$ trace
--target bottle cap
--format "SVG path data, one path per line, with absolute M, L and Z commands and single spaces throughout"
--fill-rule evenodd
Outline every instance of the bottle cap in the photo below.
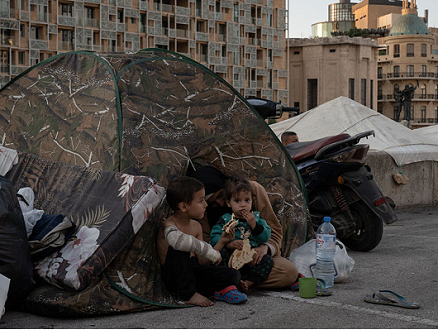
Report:
M 324 222 L 330 222 L 331 218 L 332 217 L 324 217 Z

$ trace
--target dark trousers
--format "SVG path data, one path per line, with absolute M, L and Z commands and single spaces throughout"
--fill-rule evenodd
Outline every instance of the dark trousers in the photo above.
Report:
M 172 295 L 183 301 L 188 301 L 197 292 L 206 297 L 212 296 L 216 292 L 221 290 L 231 285 L 238 285 L 241 276 L 239 271 L 231 268 L 219 266 L 203 266 L 199 264 L 197 257 L 190 257 L 190 253 L 176 250 L 169 246 L 164 266 L 162 266 L 161 274 L 166 287 Z
M 267 254 L 263 256 L 261 261 L 257 264 L 252 267 L 248 264 L 245 265 L 239 270 L 243 279 L 253 282 L 254 284 L 258 284 L 266 280 L 270 273 L 274 264 L 272 257 Z M 220 265 L 224 266 L 228 265 L 229 260 L 234 250 L 229 249 L 225 248 L 221 250 L 222 261 Z

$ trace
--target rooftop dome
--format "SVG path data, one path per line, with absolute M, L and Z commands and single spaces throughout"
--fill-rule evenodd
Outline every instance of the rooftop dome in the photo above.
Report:
M 427 26 L 422 19 L 415 14 L 407 14 L 399 17 L 395 22 L 392 27 L 390 31 L 390 36 L 403 35 L 429 35 L 429 32 Z

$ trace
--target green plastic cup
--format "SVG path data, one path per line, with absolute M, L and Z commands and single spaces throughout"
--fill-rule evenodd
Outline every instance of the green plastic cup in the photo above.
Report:
M 313 298 L 317 296 L 315 295 L 321 295 L 323 290 L 323 286 L 321 282 L 318 280 L 314 278 L 306 277 L 301 277 L 303 278 L 299 278 L 299 293 L 301 298 Z M 319 284 L 319 290 L 317 293 L 317 281 Z

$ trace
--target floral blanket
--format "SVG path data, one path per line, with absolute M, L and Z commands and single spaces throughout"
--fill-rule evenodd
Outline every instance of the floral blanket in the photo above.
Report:
M 29 187 L 33 189 L 35 194 L 35 208 L 44 210 L 45 214 L 62 214 L 69 217 L 76 225 L 77 231 L 64 247 L 57 252 L 39 261 L 34 265 L 38 276 L 47 282 L 60 288 L 71 288 L 77 290 L 83 290 L 98 276 L 119 253 L 144 224 L 165 195 L 165 189 L 156 183 L 154 179 L 143 176 L 137 176 L 72 165 L 65 164 L 26 153 L 19 153 L 19 162 L 6 174 L 17 190 L 23 187 Z

